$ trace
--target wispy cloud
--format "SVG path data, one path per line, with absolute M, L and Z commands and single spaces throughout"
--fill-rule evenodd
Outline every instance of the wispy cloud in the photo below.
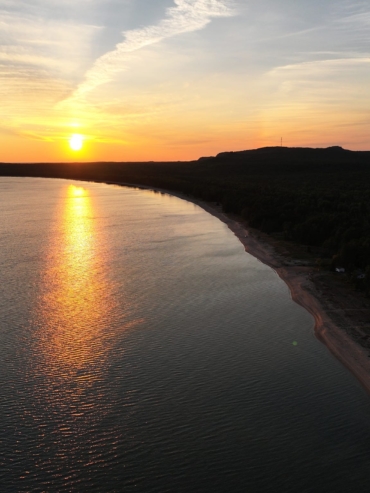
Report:
M 124 37 L 124 41 L 116 45 L 115 49 L 105 54 L 96 60 L 93 66 L 86 74 L 85 79 L 80 85 L 70 99 L 77 100 L 83 95 L 97 87 L 112 80 L 116 74 L 124 69 L 124 64 L 128 54 L 171 37 L 184 33 L 195 31 L 204 28 L 214 17 L 228 17 L 233 15 L 230 0 L 174 0 L 175 6 L 167 9 L 166 15 L 164 19 L 156 25 L 135 29 L 122 33 Z
M 275 68 L 270 71 L 270 75 L 294 74 L 295 77 L 304 77 L 305 80 L 309 79 L 313 79 L 318 76 L 327 75 L 337 76 L 339 72 L 344 74 L 351 78 L 354 76 L 350 69 L 359 68 L 363 67 L 369 74 L 370 70 L 370 58 L 366 57 L 359 58 L 333 59 L 300 63 L 287 65 Z
M 370 81 L 370 57 L 356 58 L 331 59 L 287 65 L 273 69 L 268 74 L 268 79 L 275 85 L 275 90 L 270 89 L 270 94 L 286 107 L 297 108 L 297 105 L 326 108 L 350 108 L 351 112 L 360 111 L 364 108 L 368 108 L 370 98 L 367 88 Z
M 79 68 L 85 60 L 90 48 L 91 39 L 98 30 L 96 26 L 83 25 L 54 19 L 47 19 L 35 16 L 28 16 L 17 13 L 5 12 L 0 10 L 1 19 L 0 24 L 0 60 L 16 66 L 28 66 L 34 69 L 38 67 L 43 70 L 47 68 L 50 73 L 57 71 L 65 78 L 72 76 L 79 72 Z
M 21 120 L 23 125 L 28 125 L 23 118 L 31 114 L 30 119 L 37 120 L 43 116 L 50 118 L 53 107 L 59 101 L 64 99 L 70 95 L 75 86 L 75 81 L 80 79 L 88 63 L 91 41 L 100 29 L 95 26 L 76 23 L 70 20 L 46 18 L 42 16 L 42 9 L 31 12 L 19 10 L 18 2 L 0 2 L 0 95 L 2 124 L 5 120 L 11 127 Z

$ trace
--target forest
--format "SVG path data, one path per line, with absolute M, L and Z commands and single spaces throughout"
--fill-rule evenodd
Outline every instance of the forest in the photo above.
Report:
M 344 269 L 356 288 L 370 294 L 370 151 L 349 151 L 336 146 L 324 149 L 272 147 L 246 151 L 221 153 L 214 157 L 203 157 L 196 161 L 180 162 L 113 163 L 109 162 L 90 163 L 28 164 L 12 164 L 0 163 L 0 176 L 17 176 L 65 178 L 109 182 L 121 182 L 155 187 L 183 193 L 192 197 L 221 204 L 224 212 L 236 214 L 246 220 L 248 225 L 270 235 L 279 235 L 285 240 L 305 247 L 309 253 L 313 247 L 318 259 L 318 264 L 332 270 L 339 268 Z

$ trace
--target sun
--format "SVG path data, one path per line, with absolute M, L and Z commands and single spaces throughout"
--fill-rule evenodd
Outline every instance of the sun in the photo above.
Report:
M 73 134 L 69 140 L 69 144 L 71 149 L 75 151 L 80 151 L 83 145 L 83 136 L 80 134 Z
M 68 190 L 69 196 L 78 197 L 82 197 L 86 195 L 86 191 L 83 187 L 79 187 L 72 185 L 70 185 Z

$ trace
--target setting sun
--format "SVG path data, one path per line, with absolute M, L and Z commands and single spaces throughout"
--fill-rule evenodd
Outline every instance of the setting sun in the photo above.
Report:
M 75 151 L 80 151 L 83 145 L 83 136 L 80 134 L 73 134 L 69 141 L 70 148 Z
M 86 195 L 86 191 L 83 187 L 79 187 L 72 185 L 71 185 L 68 190 L 68 195 L 71 197 L 82 197 Z

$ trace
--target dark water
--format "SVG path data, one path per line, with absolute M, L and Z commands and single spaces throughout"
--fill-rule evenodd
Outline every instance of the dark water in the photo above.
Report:
M 38 492 L 366 492 L 370 486 L 370 400 L 354 378 L 328 352 L 313 336 L 313 319 L 291 300 L 286 286 L 274 272 L 247 254 L 226 226 L 191 203 L 156 193 L 95 184 L 35 179 L 0 178 L 0 318 L 1 448 L 0 489 L 1 493 Z

